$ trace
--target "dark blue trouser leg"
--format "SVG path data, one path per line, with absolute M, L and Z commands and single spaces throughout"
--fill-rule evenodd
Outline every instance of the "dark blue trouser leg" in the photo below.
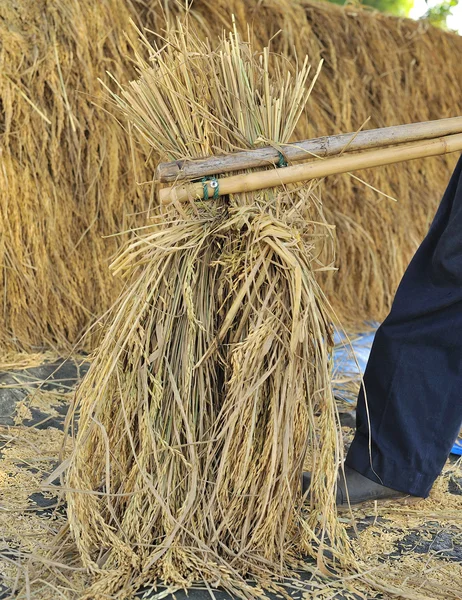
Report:
M 426 497 L 444 465 L 462 423 L 462 157 L 452 177 L 428 234 L 412 260 L 400 284 L 389 315 L 376 333 L 357 406 L 357 431 L 345 463 L 365 476 L 386 486 L 410 494 Z

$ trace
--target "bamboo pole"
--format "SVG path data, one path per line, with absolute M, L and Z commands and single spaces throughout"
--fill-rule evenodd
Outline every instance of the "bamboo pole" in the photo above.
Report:
M 316 157 L 324 158 L 338 154 L 343 150 L 352 151 L 362 150 L 421 140 L 426 140 L 462 132 L 462 116 L 432 121 L 402 125 L 306 140 L 283 145 L 281 149 L 285 159 L 289 162 L 294 162 Z M 156 180 L 162 183 L 199 179 L 205 176 L 227 173 L 252 168 L 261 168 L 277 164 L 281 156 L 275 147 L 265 147 L 230 154 L 193 160 L 180 160 L 159 164 L 156 171 Z
M 404 161 L 441 155 L 462 150 L 462 133 L 432 140 L 416 142 L 385 148 L 371 150 L 324 159 L 317 160 L 284 168 L 276 168 L 217 179 L 204 183 L 192 183 L 161 189 L 159 193 L 160 204 L 168 204 L 174 201 L 183 202 L 189 200 L 203 199 L 206 187 L 208 197 L 225 195 L 242 192 L 248 192 L 278 186 L 303 182 L 332 175 L 396 163 Z

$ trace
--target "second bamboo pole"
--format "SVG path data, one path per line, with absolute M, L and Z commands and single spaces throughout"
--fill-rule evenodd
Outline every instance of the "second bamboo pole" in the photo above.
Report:
M 462 133 L 435 139 L 351 154 L 313 161 L 283 168 L 278 168 L 221 178 L 211 182 L 183 184 L 159 190 L 159 199 L 162 205 L 176 201 L 182 202 L 238 193 L 254 191 L 283 185 L 299 183 L 317 178 L 396 163 L 404 161 L 441 155 L 462 150 Z
M 387 127 L 299 141 L 283 145 L 281 149 L 285 159 L 289 162 L 307 161 L 312 158 L 323 158 L 344 153 L 345 150 L 350 152 L 432 139 L 455 134 L 462 133 L 462 116 L 438 120 Z M 156 170 L 156 180 L 162 183 L 170 183 L 198 179 L 206 176 L 250 169 L 261 169 L 277 164 L 280 159 L 280 153 L 273 147 L 263 147 L 200 159 L 186 159 L 159 164 Z

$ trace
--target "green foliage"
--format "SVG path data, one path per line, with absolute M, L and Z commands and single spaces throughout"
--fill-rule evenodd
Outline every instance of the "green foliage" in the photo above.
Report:
M 413 6 L 414 0 L 364 0 L 358 4 L 366 5 L 376 9 L 382 12 L 397 16 L 405 17 L 408 16 L 410 11 Z M 351 4 L 351 0 L 328 0 L 338 4 Z M 450 1 L 458 1 L 456 0 L 447 0 Z
M 414 0 L 364 0 L 363 4 L 373 7 L 382 12 L 404 17 L 408 16 L 410 11 L 414 4 Z
M 445 0 L 437 5 L 429 8 L 423 18 L 423 19 L 427 20 L 434 25 L 443 29 L 446 30 L 448 29 L 447 23 L 447 19 L 452 13 L 452 9 L 458 5 L 458 0 Z

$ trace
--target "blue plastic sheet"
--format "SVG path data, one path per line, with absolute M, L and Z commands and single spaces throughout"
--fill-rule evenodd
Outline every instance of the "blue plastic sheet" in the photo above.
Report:
M 372 331 L 356 334 L 348 338 L 344 335 L 337 332 L 334 337 L 335 348 L 334 353 L 334 371 L 338 371 L 350 374 L 363 374 L 368 360 L 375 333 L 375 328 Z

